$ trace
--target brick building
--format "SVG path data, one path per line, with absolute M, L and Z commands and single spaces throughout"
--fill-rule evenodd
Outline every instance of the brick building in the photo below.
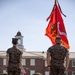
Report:
M 18 43 L 19 42 L 18 46 L 23 52 L 22 60 L 22 64 L 27 73 L 26 75 L 33 75 L 35 73 L 39 73 L 37 72 L 42 73 L 42 75 L 49 75 L 49 72 L 46 66 L 47 66 L 46 57 L 46 52 L 29 52 L 25 51 L 25 49 L 23 45 L 23 37 L 19 31 L 15 37 L 16 39 L 17 37 L 19 39 Z M 75 75 L 75 52 L 70 52 L 70 62 L 69 67 L 67 72 L 65 72 L 65 75 Z M 0 51 L 0 73 L 6 73 L 6 51 Z
M 49 75 L 49 72 L 46 66 L 47 66 L 46 57 L 46 52 L 28 52 L 24 51 L 23 54 L 22 58 L 23 56 L 22 63 L 22 64 L 27 73 L 27 75 L 33 75 L 35 73 L 39 72 L 43 74 L 44 75 Z M 67 72 L 65 72 L 65 75 L 75 75 L 75 52 L 70 52 L 70 62 L 69 67 Z M 5 69 L 6 63 L 6 52 L 4 51 L 0 51 L 0 73 L 6 73 L 6 69 L 5 71 L 6 67 Z

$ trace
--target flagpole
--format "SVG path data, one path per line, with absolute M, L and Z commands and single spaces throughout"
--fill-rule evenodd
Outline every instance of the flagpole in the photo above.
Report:
M 56 0 L 55 0 L 55 4 L 56 4 Z
M 56 16 L 55 21 L 56 19 L 56 29 L 57 29 L 57 10 L 54 11 L 56 11 L 56 15 L 54 16 Z M 55 0 L 55 8 L 57 8 L 57 0 Z M 57 33 L 58 34 L 57 30 L 56 30 L 56 35 Z M 58 35 L 55 36 L 57 37 Z
M 55 4 L 57 4 L 57 2 L 59 1 L 55 0 Z

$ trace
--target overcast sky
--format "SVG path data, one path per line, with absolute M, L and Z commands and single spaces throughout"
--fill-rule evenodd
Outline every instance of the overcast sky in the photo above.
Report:
M 50 40 L 46 35 L 45 37 L 45 30 L 48 24 L 48 21 L 47 23 L 46 19 L 50 14 L 52 10 L 54 4 L 54 0 L 0 0 L 0 51 L 4 50 L 5 51 L 10 47 L 12 46 L 11 41 L 12 38 L 16 35 L 18 31 L 20 31 L 24 37 L 23 40 L 23 44 L 25 49 L 26 47 L 26 51 L 37 51 L 41 52 L 44 51 L 46 52 L 49 47 L 53 45 L 52 44 Z M 61 8 L 63 12 L 67 17 L 65 18 L 63 15 L 62 18 L 64 19 L 64 23 L 66 28 L 68 40 L 69 40 L 70 48 L 70 52 L 75 52 L 75 9 L 74 11 L 75 7 L 75 0 L 58 0 L 60 4 Z

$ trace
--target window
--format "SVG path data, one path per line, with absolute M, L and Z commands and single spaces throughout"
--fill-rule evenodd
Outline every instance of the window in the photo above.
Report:
M 66 60 L 64 60 L 64 67 L 66 64 Z
M 68 75 L 68 72 L 65 72 L 64 75 Z
M 73 70 L 72 75 L 75 75 L 75 71 L 74 72 Z
M 75 67 L 75 60 L 72 60 L 72 67 Z
M 47 61 L 45 59 L 45 67 L 47 67 Z
M 18 38 L 18 44 L 21 44 L 21 38 Z
M 26 59 L 22 59 L 22 65 L 26 65 Z
M 3 59 L 3 65 L 6 65 L 6 59 Z
M 3 70 L 3 73 L 6 74 L 7 74 L 6 70 Z
M 31 75 L 35 74 L 35 70 L 30 70 L 30 75 Z
M 20 75 L 24 75 L 26 74 L 20 73 Z
M 30 59 L 30 65 L 33 66 L 35 65 L 35 59 Z
M 45 75 L 50 75 L 49 72 L 50 71 L 45 71 Z

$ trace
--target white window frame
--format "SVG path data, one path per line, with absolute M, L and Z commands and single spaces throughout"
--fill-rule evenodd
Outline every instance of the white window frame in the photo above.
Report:
M 73 62 L 75 62 L 75 60 L 72 60 L 72 67 L 75 67 L 75 65 L 73 65 Z
M 3 70 L 3 73 L 6 74 L 7 74 L 6 70 Z
M 4 57 L 3 61 L 3 65 L 6 65 L 6 59 Z
M 25 66 L 26 64 L 26 59 L 22 59 L 22 65 Z
M 75 71 L 73 71 L 72 70 L 72 75 L 75 75 L 73 73 L 75 73 Z
M 49 72 L 50 71 L 45 71 L 45 75 L 50 75 Z
M 35 70 L 30 70 L 30 75 L 31 75 L 35 74 Z
M 66 64 L 66 60 L 64 60 L 64 67 Z
M 24 75 L 26 74 L 20 73 L 20 75 Z
M 68 75 L 68 72 L 65 72 L 66 75 Z
M 47 60 L 45 60 L 45 67 L 47 67 Z
M 35 66 L 35 59 L 30 59 L 30 66 Z

